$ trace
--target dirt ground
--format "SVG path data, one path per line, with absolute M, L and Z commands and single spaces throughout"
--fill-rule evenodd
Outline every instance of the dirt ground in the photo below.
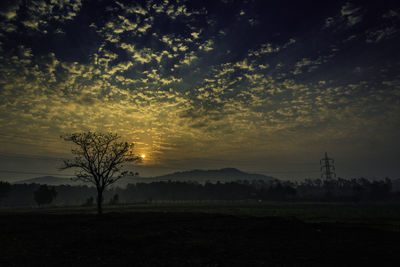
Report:
M 0 212 L 0 266 L 192 266 L 372 266 L 400 266 L 400 232 L 395 230 L 378 229 L 368 227 L 368 223 L 359 224 L 324 222 L 305 222 L 296 218 L 243 216 L 210 214 L 195 212 L 142 212 L 109 212 L 100 217 L 94 214 L 73 214 L 37 212 L 24 213 Z

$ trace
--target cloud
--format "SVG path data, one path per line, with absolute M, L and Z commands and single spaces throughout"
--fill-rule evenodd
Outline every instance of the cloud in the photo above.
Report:
M 328 28 L 334 25 L 335 21 L 333 17 L 329 17 L 325 19 L 325 23 L 324 27 L 327 28 Z
M 341 15 L 344 16 L 349 16 L 354 14 L 358 12 L 359 10 L 360 12 L 360 8 L 359 7 L 355 7 L 352 3 L 348 2 L 346 4 L 342 6 L 341 11 Z
M 395 117 L 398 111 L 399 82 L 394 73 L 393 59 L 371 62 L 367 68 L 359 56 L 370 51 L 374 59 L 378 52 L 368 49 L 372 44 L 350 48 L 342 40 L 359 40 L 360 33 L 368 37 L 368 42 L 374 43 L 396 37 L 397 32 L 390 26 L 373 25 L 367 32 L 347 33 L 348 27 L 359 23 L 364 9 L 348 3 L 320 23 L 328 27 L 321 30 L 321 24 L 309 29 L 313 34 L 292 31 L 283 37 L 279 23 L 263 35 L 258 31 L 265 21 L 259 19 L 256 29 L 247 25 L 244 30 L 239 27 L 231 31 L 223 25 L 223 18 L 212 13 L 218 11 L 174 1 L 147 1 L 145 5 L 129 2 L 115 2 L 107 8 L 100 6 L 92 12 L 99 18 L 87 14 L 87 25 L 83 22 L 71 30 L 64 26 L 78 17 L 80 10 L 80 2 L 34 1 L 34 8 L 25 19 L 19 18 L 20 8 L 4 10 L 0 39 L 2 50 L 0 57 L 0 108 L 2 131 L 9 133 L 36 134 L 46 137 L 57 136 L 63 132 L 88 130 L 115 131 L 138 143 L 138 148 L 158 156 L 152 164 L 162 164 L 168 156 L 177 160 L 197 154 L 230 155 L 239 157 L 244 150 L 250 155 L 269 153 L 298 153 L 311 147 L 349 140 L 357 142 L 359 135 L 373 136 L 382 126 L 388 134 L 398 130 L 396 118 L 383 125 L 387 116 Z M 85 36 L 87 28 L 94 34 L 76 42 L 80 45 L 90 44 L 87 60 L 67 57 L 61 47 L 55 50 L 49 49 L 56 40 L 69 41 L 71 32 Z M 41 39 L 36 37 L 50 28 L 51 17 L 58 19 L 54 29 L 58 28 L 67 33 L 55 36 L 50 33 Z M 14 38 L 4 28 L 14 24 L 13 33 L 19 36 L 18 26 L 31 34 L 35 33 L 32 38 Z M 389 12 L 383 19 L 394 20 L 396 15 Z M 41 40 L 40 50 L 35 44 L 35 40 Z M 244 17 L 254 11 L 246 10 Z
M 308 58 L 304 58 L 297 62 L 296 62 L 294 71 L 293 72 L 295 75 L 303 73 L 303 70 L 307 68 L 307 72 L 311 72 L 317 69 L 318 67 L 318 65 L 322 64 L 323 60 L 320 56 L 318 59 L 314 60 L 312 60 Z
M 20 9 L 20 1 L 13 1 L 12 4 L 9 5 L 5 7 L 0 10 L 0 16 L 2 16 L 6 18 L 6 20 L 11 20 L 16 19 L 18 10 Z
M 279 52 L 281 48 L 277 46 L 273 47 L 274 46 L 270 43 L 266 43 L 268 44 L 262 44 L 260 48 L 256 50 L 250 50 L 249 52 L 249 56 L 253 56 L 257 57 L 263 55 L 271 53 L 275 53 Z
M 346 4 L 342 6 L 341 11 L 341 16 L 347 20 L 347 25 L 350 27 L 358 23 L 362 20 L 362 15 L 360 14 L 361 8 L 359 7 L 354 6 L 352 3 L 348 2 Z
M 400 13 L 397 11 L 393 10 L 389 10 L 381 16 L 383 17 L 381 18 L 388 19 L 398 18 L 400 17 Z
M 363 12 L 361 7 L 358 7 L 353 4 L 349 2 L 346 2 L 341 8 L 339 13 L 333 16 L 330 16 L 326 18 L 324 22 L 323 29 L 328 29 L 340 27 L 345 28 L 350 28 L 357 24 L 361 22 L 363 17 Z
M 209 51 L 213 50 L 213 46 L 214 42 L 213 40 L 206 40 L 204 43 L 199 46 L 199 49 L 205 51 L 205 52 L 209 52 Z
M 383 40 L 392 38 L 398 34 L 398 29 L 393 26 L 390 26 L 383 29 L 371 30 L 367 31 L 367 35 L 366 40 L 367 43 L 377 43 Z
M 116 2 L 116 4 L 120 6 L 122 11 L 126 12 L 128 14 L 133 14 L 140 15 L 144 16 L 148 14 L 148 11 L 140 5 L 139 4 L 135 5 L 128 6 L 120 2 Z
M 61 1 L 56 1 L 48 2 L 41 0 L 35 0 L 33 1 L 29 1 L 25 7 L 26 9 L 26 14 L 23 18 L 22 23 L 25 27 L 39 31 L 44 30 L 42 31 L 46 32 L 46 28 L 50 25 L 51 21 L 64 22 L 68 20 L 72 20 L 78 13 L 82 5 L 81 0 Z

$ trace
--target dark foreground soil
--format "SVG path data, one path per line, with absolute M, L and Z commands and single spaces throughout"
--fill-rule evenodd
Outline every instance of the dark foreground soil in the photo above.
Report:
M 0 214 L 0 266 L 179 266 L 396 266 L 400 266 L 400 233 L 396 231 L 374 229 L 361 225 L 322 223 L 305 223 L 297 219 L 241 217 L 195 213 L 177 213 L 142 212 L 138 213 L 110 213 L 100 217 L 88 214 L 39 214 L 35 213 L 17 214 Z

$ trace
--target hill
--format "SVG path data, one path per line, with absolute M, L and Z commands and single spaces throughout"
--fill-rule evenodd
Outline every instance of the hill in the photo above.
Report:
M 261 180 L 267 182 L 273 181 L 278 179 L 269 176 L 258 174 L 254 174 L 243 172 L 237 169 L 233 168 L 223 168 L 225 169 L 213 170 L 193 170 L 189 171 L 177 172 L 160 176 L 152 177 L 127 177 L 122 179 L 118 182 L 118 186 L 124 187 L 130 183 L 146 183 L 166 181 L 171 181 L 188 182 L 186 181 L 197 182 L 203 184 L 207 182 L 214 183 L 218 181 L 224 183 L 236 181 L 246 181 Z
M 218 181 L 225 183 L 239 180 L 244 181 L 261 180 L 266 182 L 270 182 L 276 180 L 276 178 L 260 174 L 254 174 L 243 172 L 234 168 L 223 168 L 225 169 L 213 170 L 195 170 L 171 173 L 166 175 L 151 177 L 128 176 L 118 181 L 114 186 L 125 187 L 130 183 L 147 183 L 165 181 L 177 181 L 184 182 L 189 181 L 201 183 L 203 184 L 207 182 L 215 183 Z M 81 185 L 81 182 L 72 181 L 71 179 L 51 176 L 44 176 L 15 182 L 15 184 L 21 184 L 25 183 L 28 184 L 32 183 L 54 185 L 52 186 L 65 184 L 72 185 Z
M 39 177 L 23 180 L 12 183 L 15 184 L 30 184 L 34 183 L 39 184 L 45 184 L 54 186 L 63 185 L 79 185 L 83 184 L 81 182 L 73 181 L 72 179 L 68 178 L 63 178 L 51 176 L 42 176 L 44 177 Z
M 243 172 L 237 169 L 233 168 L 223 168 L 225 169 L 213 170 L 194 170 L 174 173 L 156 177 L 152 178 L 154 179 L 168 181 L 168 180 L 175 181 L 196 181 L 200 183 L 211 182 L 218 182 L 216 181 L 225 182 L 229 182 L 241 180 L 243 181 L 245 180 L 249 181 L 256 180 L 262 180 L 268 182 L 272 181 L 277 179 L 272 177 L 259 174 L 254 174 Z

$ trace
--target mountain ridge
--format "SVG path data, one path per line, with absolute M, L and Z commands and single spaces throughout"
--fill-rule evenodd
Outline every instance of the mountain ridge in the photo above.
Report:
M 235 168 L 222 168 L 224 169 L 206 170 L 195 169 L 193 170 L 176 172 L 159 176 L 148 177 L 132 176 L 128 176 L 116 182 L 113 186 L 125 187 L 128 183 L 146 183 L 167 181 L 186 182 L 193 182 L 204 183 L 208 182 L 215 183 L 218 181 L 223 183 L 236 181 L 240 180 L 244 181 L 261 180 L 268 182 L 278 180 L 273 177 L 260 174 L 256 174 L 244 172 Z M 52 176 L 44 176 L 12 182 L 14 184 L 27 184 L 34 183 L 52 185 L 54 186 L 59 185 L 83 185 L 84 183 L 67 178 L 63 178 Z

